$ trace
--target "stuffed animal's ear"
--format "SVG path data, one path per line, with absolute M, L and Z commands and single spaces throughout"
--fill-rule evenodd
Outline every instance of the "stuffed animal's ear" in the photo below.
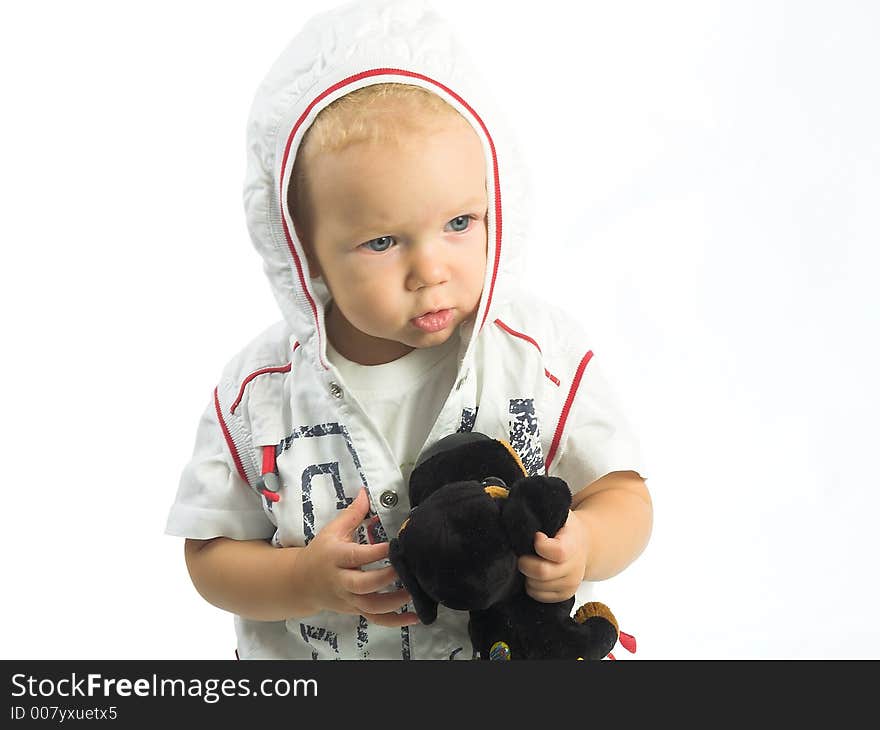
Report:
M 571 504 L 571 495 L 567 482 L 556 477 L 537 476 L 521 479 L 510 488 L 508 497 L 504 502 L 502 512 L 502 521 L 516 555 L 534 554 L 534 538 L 536 532 L 541 531 L 550 537 L 554 536 L 566 521 Z
M 415 610 L 421 623 L 428 625 L 434 622 L 437 617 L 438 603 L 426 594 L 406 560 L 404 547 L 399 538 L 394 538 L 390 541 L 389 550 L 389 558 L 404 586 L 412 597 Z

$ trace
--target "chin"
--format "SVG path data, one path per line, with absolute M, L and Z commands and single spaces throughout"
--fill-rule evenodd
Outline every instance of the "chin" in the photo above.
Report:
M 451 338 L 457 331 L 458 325 L 453 325 L 442 331 L 430 333 L 423 333 L 415 339 L 418 340 L 408 344 L 413 347 L 420 348 L 425 348 L 437 346 L 443 344 Z

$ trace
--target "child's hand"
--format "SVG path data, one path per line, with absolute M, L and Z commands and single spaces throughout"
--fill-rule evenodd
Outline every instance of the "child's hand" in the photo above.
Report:
M 392 566 L 362 571 L 361 567 L 388 556 L 389 542 L 363 546 L 353 541 L 352 534 L 367 515 L 369 506 L 365 490 L 361 489 L 354 501 L 331 522 L 323 528 L 300 554 L 298 564 L 305 586 L 309 587 L 317 605 L 316 610 L 327 610 L 347 614 L 360 614 L 373 623 L 393 627 L 418 623 L 416 613 L 394 613 L 412 599 L 405 590 L 382 593 L 375 592 L 391 584 L 398 578 Z
M 534 545 L 537 555 L 523 555 L 518 560 L 518 568 L 526 577 L 525 588 L 528 595 L 540 602 L 548 603 L 564 601 L 572 597 L 584 578 L 587 557 L 589 550 L 589 535 L 586 527 L 570 510 L 567 521 L 552 539 L 542 532 L 537 532 Z

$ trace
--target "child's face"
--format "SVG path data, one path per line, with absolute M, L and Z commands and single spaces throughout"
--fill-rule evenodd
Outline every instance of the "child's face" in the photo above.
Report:
M 309 164 L 312 241 L 306 247 L 311 276 L 322 276 L 334 300 L 326 321 L 330 341 L 343 356 L 366 365 L 390 362 L 415 349 L 443 344 L 463 321 L 475 314 L 482 293 L 487 251 L 485 159 L 479 138 L 464 119 L 434 120 L 428 132 L 404 134 L 399 145 L 360 143 L 341 151 L 322 153 Z M 432 317 L 421 316 L 436 310 L 446 310 Z

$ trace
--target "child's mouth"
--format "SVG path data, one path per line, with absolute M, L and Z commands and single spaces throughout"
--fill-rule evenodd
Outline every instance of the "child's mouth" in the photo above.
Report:
M 453 309 L 444 309 L 434 312 L 430 312 L 410 320 L 415 327 L 425 332 L 431 333 L 439 331 L 444 329 L 450 325 L 453 319 Z

